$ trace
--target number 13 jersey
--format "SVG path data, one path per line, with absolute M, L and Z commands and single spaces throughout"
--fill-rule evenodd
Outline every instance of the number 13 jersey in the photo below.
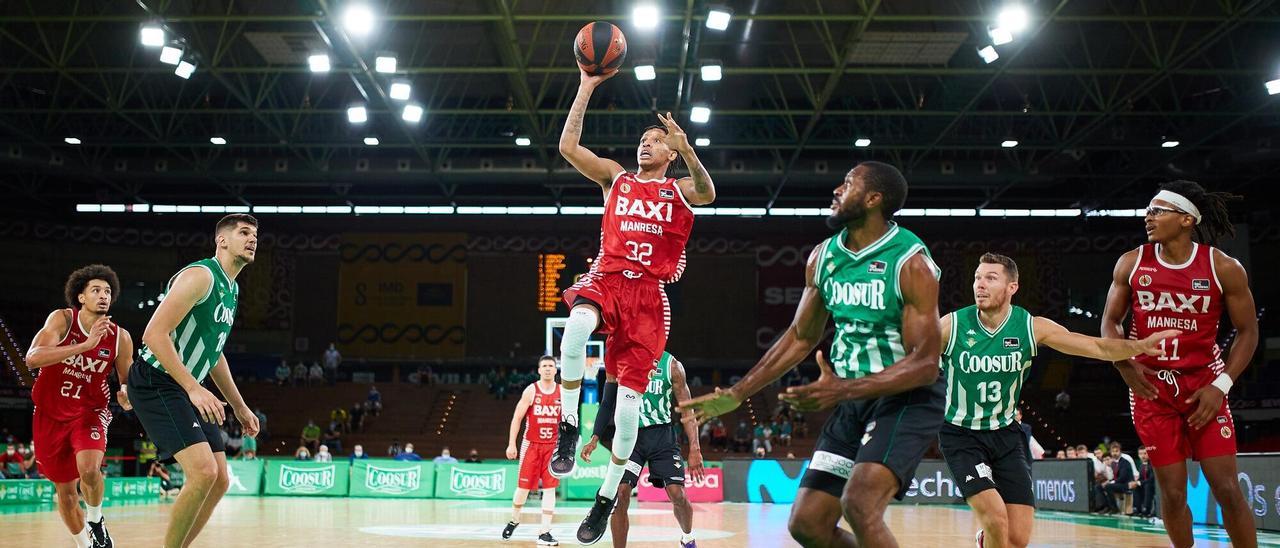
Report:
M 621 272 L 629 278 L 649 277 L 656 281 L 667 283 L 678 281 L 686 265 L 685 249 L 694 221 L 694 214 L 674 178 L 654 179 L 640 179 L 633 173 L 619 172 L 606 195 L 601 228 L 601 250 L 592 271 L 599 273 Z

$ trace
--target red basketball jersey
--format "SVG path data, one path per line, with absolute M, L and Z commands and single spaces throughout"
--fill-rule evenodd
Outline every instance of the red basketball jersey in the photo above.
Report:
M 112 374 L 118 349 L 118 326 L 112 323 L 109 333 L 102 338 L 96 346 L 83 353 L 69 356 L 61 363 L 40 368 L 32 392 L 32 398 L 37 410 L 47 417 L 62 421 L 68 421 L 82 416 L 83 412 L 107 408 L 111 390 L 107 378 Z M 70 329 L 58 346 L 71 346 L 87 341 L 86 328 L 80 325 L 77 309 L 72 309 Z
M 550 394 L 542 392 L 537 383 L 533 384 L 534 399 L 526 413 L 525 440 L 531 443 L 556 443 L 558 438 L 558 426 L 561 416 L 561 396 L 560 387 L 558 383 Z
M 694 213 L 678 187 L 674 178 L 656 179 L 638 179 L 634 173 L 622 172 L 615 179 L 606 197 L 601 229 L 601 251 L 591 271 L 601 273 L 622 272 L 630 278 L 648 277 L 660 282 L 673 282 L 679 279 L 685 267 L 685 248 L 692 229 Z
M 1130 338 L 1144 338 L 1156 332 L 1167 329 L 1177 329 L 1183 331 L 1179 336 L 1164 341 L 1165 356 L 1140 355 L 1134 359 L 1152 368 L 1179 369 L 1206 367 L 1221 368 L 1220 350 L 1216 342 L 1219 324 L 1223 310 L 1222 291 L 1213 262 L 1213 248 L 1207 245 L 1193 244 L 1191 258 L 1183 265 L 1169 265 L 1160 258 L 1158 244 L 1145 244 L 1138 248 L 1138 258 L 1129 279 L 1133 320 L 1130 330 Z

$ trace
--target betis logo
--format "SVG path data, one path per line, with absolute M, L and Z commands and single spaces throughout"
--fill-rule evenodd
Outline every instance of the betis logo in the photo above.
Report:
M 478 498 L 501 494 L 505 489 L 506 469 L 499 469 L 488 471 L 475 471 L 456 468 L 451 468 L 450 487 L 455 494 Z
M 385 494 L 396 495 L 408 493 L 419 489 L 421 476 L 420 468 L 416 465 L 408 468 L 398 469 L 381 468 L 373 465 L 368 465 L 365 479 L 365 487 L 372 491 Z
M 335 486 L 336 468 L 332 465 L 317 469 L 307 468 L 297 468 L 287 465 L 282 465 L 280 470 L 279 483 L 280 489 L 299 493 L 319 493 L 331 489 Z

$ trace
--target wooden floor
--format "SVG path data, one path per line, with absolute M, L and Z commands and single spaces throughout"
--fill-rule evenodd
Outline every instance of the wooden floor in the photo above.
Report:
M 437 546 L 532 546 L 539 518 L 536 501 L 526 509 L 524 523 L 510 543 L 497 540 L 509 515 L 509 505 L 494 501 L 331 499 L 247 498 L 225 498 L 194 547 L 265 547 L 340 546 L 380 547 Z M 695 505 L 695 533 L 702 548 L 796 546 L 785 529 L 790 505 L 724 503 Z M 1048 512 L 1039 513 L 1032 546 L 1148 547 L 1169 546 L 1161 528 L 1144 521 Z M 975 523 L 969 511 L 958 506 L 891 506 L 887 520 L 902 546 L 939 547 L 971 547 Z M 0 545 L 34 547 L 72 546 L 69 536 L 51 506 L 17 508 L 0 506 Z M 123 548 L 159 545 L 170 506 L 167 502 L 108 507 L 104 512 L 116 546 Z M 631 544 L 675 546 L 679 533 L 667 503 L 645 503 L 632 506 Z M 588 507 L 582 503 L 561 503 L 552 533 L 566 546 L 577 545 L 569 540 Z M 1229 546 L 1220 528 L 1197 528 L 1197 547 Z M 1280 535 L 1262 535 L 1262 546 L 1280 546 Z

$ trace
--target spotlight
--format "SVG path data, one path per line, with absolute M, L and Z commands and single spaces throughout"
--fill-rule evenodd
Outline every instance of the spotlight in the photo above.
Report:
M 695 139 L 695 146 L 702 147 L 710 146 L 711 142 L 710 138 L 704 137 L 700 137 Z
M 410 104 L 405 106 L 402 112 L 402 119 L 406 121 L 416 123 L 420 121 L 425 110 L 420 105 Z
M 367 121 L 368 115 L 366 107 L 362 106 L 348 107 L 347 116 L 350 123 L 363 123 Z
M 330 59 L 327 54 L 314 54 L 308 57 L 308 62 L 311 72 L 316 73 L 322 73 L 329 72 L 331 68 Z
M 708 122 L 711 114 L 711 110 L 709 107 L 701 106 L 694 106 L 691 111 L 690 120 L 695 123 L 704 123 Z
M 1013 41 L 1013 34 L 1006 28 L 996 26 L 998 27 L 991 27 L 988 32 L 993 41 L 993 44 L 998 46 L 1006 44 Z
M 729 8 L 722 6 L 716 6 L 710 8 L 705 24 L 707 28 L 715 30 L 726 30 L 731 18 L 732 12 Z
M 175 70 L 176 75 L 184 79 L 189 79 L 197 68 L 193 61 L 183 60 L 177 66 Z
M 717 63 L 712 64 L 703 65 L 700 70 L 702 81 L 717 81 L 721 80 L 722 74 L 722 66 Z
M 1280 79 L 1275 79 L 1265 83 L 1266 89 L 1269 95 L 1273 95 L 1280 94 Z
M 989 45 L 978 50 L 978 54 L 985 63 L 989 64 L 997 60 L 999 56 L 997 52 L 993 46 Z
M 391 55 L 379 55 L 375 60 L 375 70 L 379 73 L 392 73 L 396 72 L 397 64 L 397 58 Z
M 149 47 L 159 47 L 165 44 L 165 33 L 161 27 L 157 25 L 152 24 L 142 26 L 140 32 L 140 40 L 143 45 Z
M 997 14 L 997 25 L 1001 28 L 1005 29 L 1010 33 L 1015 34 L 1020 33 L 1026 29 L 1029 23 L 1029 14 L 1023 5 L 1013 4 L 1006 7 Z
M 517 146 L 524 147 L 531 145 L 531 139 L 527 137 L 522 136 L 515 139 L 515 143 Z
M 1016 140 L 1006 140 L 1001 142 L 1001 147 L 1006 148 L 1015 148 L 1020 143 Z
M 163 63 L 172 65 L 176 65 L 181 61 L 183 50 L 175 44 L 166 45 L 162 48 L 159 59 Z
M 345 29 L 354 36 L 367 36 L 372 30 L 375 23 L 375 18 L 373 12 L 367 5 L 361 4 L 353 4 L 346 8 L 342 17 L 342 22 Z
M 656 71 L 654 65 L 638 65 L 634 68 L 636 79 L 638 80 L 645 81 L 654 80 L 656 77 Z
M 408 100 L 411 94 L 411 85 L 405 82 L 395 82 L 390 86 L 389 95 L 392 99 L 399 100 Z
M 225 138 L 218 136 L 209 138 L 211 143 L 217 145 L 223 145 L 227 144 L 227 140 Z
M 1161 144 L 1161 148 L 1174 148 L 1180 145 L 1180 141 L 1165 139 Z
M 857 147 L 868 147 L 871 143 L 871 139 L 867 138 L 859 138 L 855 140 L 854 145 Z
M 372 136 L 366 137 L 363 141 L 365 145 L 370 146 L 376 146 L 380 144 L 379 138 Z
M 80 145 L 82 141 L 76 137 L 64 137 L 64 142 L 71 145 Z
M 634 7 L 632 14 L 633 24 L 637 29 L 653 29 L 657 27 L 660 21 L 660 12 L 656 5 L 649 4 L 645 4 Z

